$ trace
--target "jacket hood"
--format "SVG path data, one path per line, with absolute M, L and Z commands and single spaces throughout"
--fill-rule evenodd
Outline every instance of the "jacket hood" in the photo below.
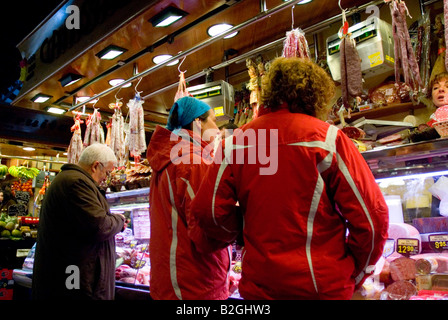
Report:
M 201 137 L 192 131 L 184 129 L 177 135 L 171 131 L 158 125 L 151 138 L 147 152 L 147 158 L 150 165 L 153 170 L 159 172 L 163 170 L 171 163 L 180 161 L 181 158 L 188 157 L 192 157 L 195 155 L 203 157 L 204 156 L 209 157 L 209 153 L 213 151 L 213 144 L 208 144 L 201 139 Z M 185 152 L 187 150 L 190 152 Z

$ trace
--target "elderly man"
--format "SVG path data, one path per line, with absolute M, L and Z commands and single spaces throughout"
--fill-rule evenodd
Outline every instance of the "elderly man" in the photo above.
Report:
M 108 146 L 101 144 L 95 144 L 86 148 L 81 155 L 78 164 L 66 164 L 62 166 L 61 171 L 53 181 L 46 194 L 42 204 L 34 264 L 32 293 L 34 299 L 65 299 L 110 300 L 114 299 L 115 285 L 115 234 L 123 230 L 125 223 L 125 216 L 118 214 L 111 214 L 104 192 L 99 188 L 99 184 L 110 174 L 116 164 L 116 158 L 113 152 Z

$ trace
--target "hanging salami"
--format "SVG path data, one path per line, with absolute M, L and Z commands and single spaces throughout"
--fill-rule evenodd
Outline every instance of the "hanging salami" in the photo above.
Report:
M 82 152 L 84 147 L 83 142 L 81 136 L 81 123 L 84 123 L 82 122 L 80 113 L 75 113 L 74 120 L 74 125 L 70 128 L 73 133 L 67 152 L 67 159 L 68 163 L 72 163 L 75 164 L 77 163 Z
M 178 88 L 178 89 L 175 95 L 174 102 L 175 102 L 179 99 L 186 96 L 191 96 L 191 95 L 188 91 L 186 85 L 185 75 L 183 74 L 186 72 L 180 72 L 179 78 L 180 77 Z
M 310 53 L 307 41 L 304 33 L 300 28 L 296 28 L 291 30 L 286 33 L 286 38 L 284 42 L 283 50 L 282 55 L 284 57 L 289 57 L 310 58 Z
M 146 149 L 146 141 L 144 125 L 143 102 L 138 92 L 134 98 L 129 101 L 127 105 L 129 109 L 129 152 L 134 158 L 136 164 L 140 163 L 141 155 Z
M 118 167 L 121 167 L 125 165 L 126 158 L 125 155 L 125 146 L 124 123 L 124 119 L 122 113 L 121 107 L 123 102 L 118 101 L 115 103 L 111 103 L 108 107 L 114 109 L 114 113 L 111 120 L 110 127 L 110 142 L 109 147 L 113 150 L 117 160 Z
M 395 80 L 397 84 L 400 82 L 400 67 L 403 74 L 404 82 L 411 90 L 418 91 L 423 89 L 423 85 L 420 74 L 419 66 L 413 49 L 408 30 L 406 21 L 406 17 L 409 13 L 404 0 L 393 0 L 389 3 L 392 19 L 392 27 L 394 43 L 395 63 Z
M 101 125 L 101 115 L 98 109 L 94 109 L 94 110 L 93 114 L 89 116 L 89 117 L 86 121 L 86 131 L 83 144 L 86 147 L 92 144 L 97 143 L 104 143 L 105 141 L 104 131 Z

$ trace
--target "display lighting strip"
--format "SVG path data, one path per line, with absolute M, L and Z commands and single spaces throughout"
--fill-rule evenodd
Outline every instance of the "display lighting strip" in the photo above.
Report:
M 391 183 L 395 181 L 399 182 L 403 180 L 414 179 L 424 179 L 430 177 L 448 175 L 448 170 L 444 170 L 446 171 L 442 171 L 423 173 L 413 174 L 409 175 L 399 176 L 389 177 L 376 179 L 374 180 L 378 183 L 385 182 Z

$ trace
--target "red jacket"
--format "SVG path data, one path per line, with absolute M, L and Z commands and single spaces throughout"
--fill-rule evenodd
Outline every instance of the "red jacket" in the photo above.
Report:
M 228 295 L 228 273 L 230 269 L 230 252 L 227 247 L 208 253 L 199 253 L 190 237 L 195 237 L 196 241 L 207 247 L 209 243 L 189 212 L 190 203 L 196 192 L 207 167 L 202 156 L 204 146 L 199 138 L 190 131 L 186 131 L 189 135 L 184 139 L 170 141 L 171 131 L 158 126 L 151 139 L 147 153 L 149 163 L 153 170 L 150 187 L 150 210 L 151 230 L 150 253 L 151 266 L 150 291 L 152 298 L 165 300 L 172 299 L 226 299 Z
M 287 108 L 261 116 L 244 126 L 243 131 L 234 131 L 234 136 L 225 140 L 227 159 L 211 166 L 192 204 L 192 213 L 200 220 L 199 224 L 207 231 L 208 236 L 223 242 L 233 242 L 241 226 L 234 204 L 238 200 L 242 215 L 244 247 L 242 257 L 242 278 L 239 285 L 240 295 L 246 299 L 351 299 L 355 288 L 363 283 L 382 253 L 388 230 L 388 208 L 369 168 L 352 141 L 334 126 L 307 115 L 290 113 Z M 215 162 L 222 158 L 218 151 Z

